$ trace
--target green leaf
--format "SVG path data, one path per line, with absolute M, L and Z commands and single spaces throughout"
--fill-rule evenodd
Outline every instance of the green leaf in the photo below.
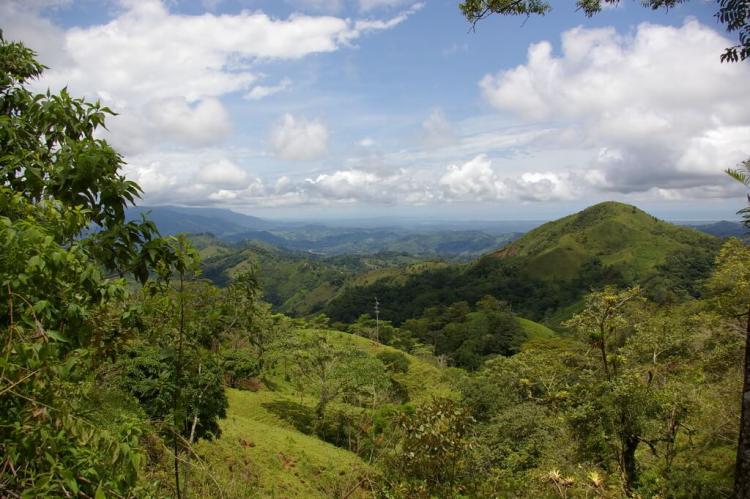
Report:
M 101 483 L 100 483 L 95 493 L 95 499 L 106 499 L 106 496 L 103 490 L 102 485 Z
M 68 338 L 59 332 L 53 330 L 49 330 L 47 331 L 46 332 L 47 336 L 58 342 L 69 343 L 70 341 Z

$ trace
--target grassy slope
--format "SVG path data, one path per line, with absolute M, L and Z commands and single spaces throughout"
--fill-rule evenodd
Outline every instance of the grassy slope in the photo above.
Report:
M 521 326 L 527 335 L 527 341 L 530 341 L 538 339 L 547 339 L 559 336 L 555 331 L 544 325 L 518 316 L 518 320 Z
M 362 474 L 367 472 L 368 466 L 356 455 L 298 431 L 291 424 L 269 410 L 269 405 L 291 401 L 289 395 L 263 390 L 256 393 L 229 389 L 228 394 L 230 406 L 227 418 L 221 423 L 222 437 L 212 442 L 201 441 L 196 449 L 216 482 L 216 485 L 204 474 L 199 481 L 202 485 L 199 497 L 211 497 L 216 490 L 212 486 L 224 491 L 225 497 L 330 497 L 337 492 L 353 488 Z
M 213 497 L 218 489 L 224 491 L 224 497 L 263 497 L 306 498 L 343 496 L 355 488 L 361 477 L 371 471 L 369 466 L 356 455 L 298 431 L 282 411 L 300 410 L 312 412 L 316 400 L 309 396 L 299 396 L 281 375 L 272 376 L 274 391 L 264 388 L 255 392 L 228 389 L 229 407 L 227 418 L 221 422 L 222 437 L 212 442 L 201 441 L 195 449 L 203 461 L 203 471 L 195 472 L 195 493 L 197 497 Z M 407 355 L 411 362 L 408 373 L 396 375 L 396 379 L 408 390 L 411 401 L 418 403 L 433 396 L 456 397 L 455 393 L 443 376 L 443 372 L 430 360 Z M 349 344 L 369 354 L 396 350 L 365 338 L 331 330 L 302 330 L 298 332 L 324 335 L 334 344 Z M 357 490 L 350 497 L 361 497 L 364 492 Z M 344 404 L 332 404 L 339 407 Z
M 620 268 L 627 278 L 643 277 L 675 251 L 707 243 L 713 238 L 698 231 L 664 222 L 633 206 L 614 202 L 605 202 L 590 207 L 580 212 L 543 225 L 533 230 L 511 244 L 492 254 L 497 257 L 522 257 L 523 266 L 535 277 L 568 279 L 576 276 L 582 264 L 594 257 L 598 258 L 605 264 Z

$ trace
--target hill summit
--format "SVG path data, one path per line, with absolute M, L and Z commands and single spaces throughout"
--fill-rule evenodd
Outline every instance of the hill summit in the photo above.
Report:
M 669 254 L 715 243 L 714 237 L 690 228 L 677 226 L 659 219 L 632 205 L 610 201 L 591 206 L 577 213 L 542 225 L 489 256 L 499 258 L 518 258 L 522 266 L 532 275 L 542 278 L 573 278 L 586 262 L 597 259 L 603 264 L 617 268 L 627 277 L 636 279 L 648 273 L 658 265 L 664 263 Z

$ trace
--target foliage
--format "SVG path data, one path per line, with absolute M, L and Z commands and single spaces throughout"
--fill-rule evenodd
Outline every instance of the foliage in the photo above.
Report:
M 398 276 L 386 276 L 373 282 L 347 286 L 324 310 L 334 321 L 353 322 L 362 314 L 371 312 L 373 296 L 380 300 L 381 317 L 399 328 L 407 320 L 425 315 L 428 308 L 464 301 L 472 305 L 487 295 L 506 301 L 517 314 L 538 321 L 550 321 L 568 307 L 575 307 L 584 294 L 608 285 L 618 287 L 641 283 L 649 296 L 664 302 L 679 301 L 700 295 L 700 281 L 710 273 L 719 243 L 717 238 L 661 221 L 629 205 L 609 202 L 592 206 L 581 212 L 540 226 L 497 252 L 483 257 L 467 266 L 427 267 L 421 272 Z
M 176 359 L 173 358 L 176 352 L 161 349 L 151 346 L 130 347 L 123 353 L 115 367 L 116 383 L 126 392 L 134 396 L 144 409 L 147 415 L 170 434 L 169 422 L 172 417 L 175 392 L 177 388 L 175 381 Z M 205 438 L 210 439 L 221 435 L 217 420 L 226 416 L 227 399 L 223 389 L 221 379 L 222 373 L 217 363 L 211 357 L 200 359 L 191 357 L 196 354 L 187 354 L 183 360 L 182 396 L 186 402 L 184 407 L 179 407 L 184 413 L 180 419 L 182 423 L 178 430 L 187 439 L 191 434 L 193 418 L 197 416 L 197 424 L 195 430 L 195 438 Z
M 98 389 L 90 365 L 100 361 L 97 341 L 107 336 L 96 318 L 113 315 L 114 331 L 126 329 L 129 313 L 124 303 L 127 293 L 126 274 L 144 282 L 157 267 L 167 268 L 175 262 L 175 255 L 149 222 L 125 222 L 124 211 L 140 194 L 138 186 L 118 173 L 123 159 L 95 134 L 111 110 L 70 96 L 67 91 L 34 95 L 25 87 L 44 70 L 31 51 L 21 44 L 0 39 L 0 246 L 0 326 L 6 333 L 0 357 L 0 443 L 0 486 L 3 495 L 131 495 L 141 486 L 143 458 L 139 440 L 146 430 L 135 414 L 125 415 L 107 428 L 93 419 L 88 402 Z
M 475 311 L 465 302 L 457 302 L 448 307 L 433 307 L 428 309 L 423 317 L 406 321 L 401 329 L 424 343 L 434 345 L 434 354 L 447 356 L 455 365 L 469 369 L 476 370 L 484 359 L 492 355 L 511 355 L 519 350 L 522 342 L 526 337 L 525 332 L 511 311 L 508 305 L 490 296 L 486 296 L 476 303 Z
M 291 361 L 292 378 L 297 385 L 298 391 L 311 391 L 317 394 L 318 400 L 315 411 L 319 421 L 324 417 L 326 408 L 330 402 L 343 398 L 360 405 L 370 404 L 376 405 L 381 397 L 385 397 L 390 384 L 385 367 L 381 361 L 365 354 L 355 348 L 343 346 L 330 342 L 326 338 L 308 334 L 303 334 L 289 339 L 285 349 Z
M 260 373 L 261 368 L 256 357 L 244 350 L 231 350 L 221 353 L 221 365 L 226 382 L 230 387 L 235 388 L 240 387 L 241 383 L 251 378 L 257 377 Z
M 407 356 L 400 352 L 394 351 L 384 351 L 377 354 L 377 358 L 383 363 L 388 371 L 394 373 L 404 373 L 408 372 L 410 362 Z
M 435 399 L 430 402 L 400 416 L 397 422 L 397 426 L 400 432 L 400 440 L 386 464 L 387 473 L 393 482 L 389 484 L 390 488 L 401 497 L 449 497 L 466 490 L 463 482 L 471 472 L 469 468 L 469 455 L 472 444 L 468 433 L 473 420 L 466 409 L 447 399 Z

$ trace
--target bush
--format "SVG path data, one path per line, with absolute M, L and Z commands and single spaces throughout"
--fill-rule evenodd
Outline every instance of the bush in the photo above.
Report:
M 392 373 L 405 373 L 409 371 L 410 361 L 407 356 L 400 352 L 392 351 L 384 351 L 377 354 L 377 358 L 385 365 L 387 370 Z
M 228 386 L 235 388 L 241 388 L 245 386 L 249 386 L 248 382 L 259 375 L 260 371 L 260 367 L 256 358 L 248 352 L 244 350 L 232 350 L 222 352 L 221 357 L 221 365 L 224 375 L 224 379 Z

